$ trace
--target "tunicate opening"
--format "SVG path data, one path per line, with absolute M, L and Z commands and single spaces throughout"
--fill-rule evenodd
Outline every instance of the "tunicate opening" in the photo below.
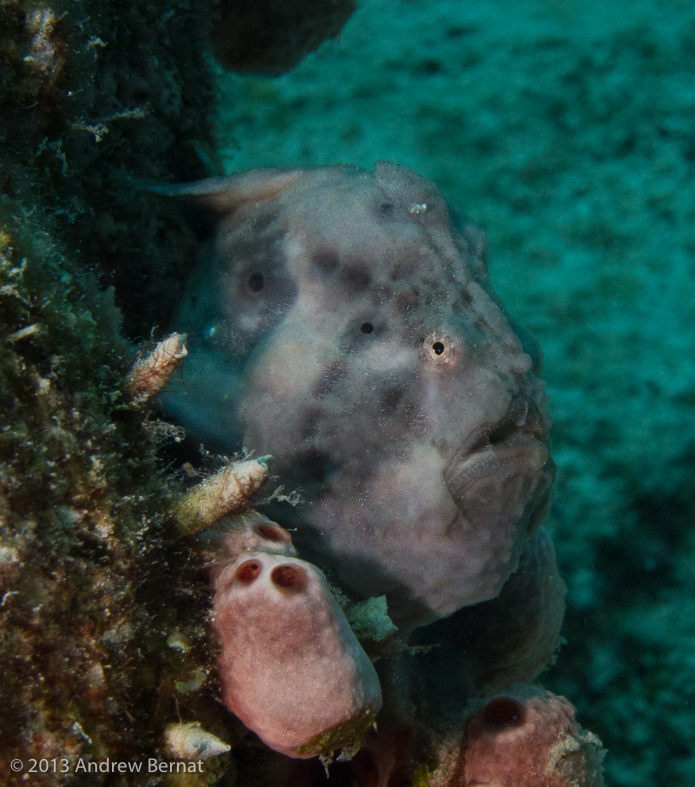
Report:
M 256 560 L 247 560 L 238 567 L 235 575 L 237 580 L 248 585 L 257 578 L 261 572 L 262 566 L 260 562 Z
M 257 533 L 263 538 L 269 541 L 276 542 L 288 542 L 291 538 L 290 534 L 283 528 L 278 525 L 272 524 L 261 524 L 256 527 Z
M 364 322 L 360 327 L 361 332 L 365 334 L 370 334 L 372 333 L 374 329 L 374 325 L 370 322 Z
M 494 727 L 516 727 L 520 726 L 524 723 L 526 714 L 525 710 L 522 704 L 516 700 L 510 697 L 499 697 L 491 701 L 484 707 L 482 715 L 483 721 L 488 725 Z
M 250 291 L 254 293 L 260 292 L 264 287 L 264 275 L 260 272 L 253 272 L 249 277 L 247 282 L 247 286 Z
M 307 585 L 307 575 L 305 570 L 300 566 L 293 564 L 284 564 L 274 568 L 271 573 L 271 581 L 278 587 L 284 590 L 300 591 Z

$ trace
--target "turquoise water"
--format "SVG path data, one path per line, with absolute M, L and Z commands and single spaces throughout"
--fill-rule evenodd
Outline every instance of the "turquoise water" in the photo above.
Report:
M 695 11 L 689 2 L 511 2 L 363 0 L 338 40 L 328 42 L 280 79 L 218 73 L 220 111 L 216 134 L 226 172 L 260 166 L 352 163 L 368 167 L 381 158 L 407 165 L 438 184 L 450 201 L 473 217 L 489 236 L 491 278 L 515 320 L 534 331 L 545 351 L 558 477 L 550 523 L 569 592 L 564 645 L 556 665 L 540 678 L 545 687 L 566 695 L 578 706 L 582 723 L 600 736 L 610 751 L 606 764 L 608 784 L 636 787 L 693 783 L 695 771 L 695 586 L 693 521 L 695 445 L 695 189 Z

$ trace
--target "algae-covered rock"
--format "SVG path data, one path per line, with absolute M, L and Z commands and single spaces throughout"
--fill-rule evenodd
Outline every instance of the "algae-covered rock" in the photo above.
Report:
M 162 757 L 161 734 L 166 724 L 177 721 L 175 684 L 192 665 L 173 657 L 166 643 L 174 624 L 193 643 L 191 657 L 199 660 L 206 611 L 194 570 L 186 570 L 187 551 L 168 547 L 162 525 L 176 481 L 166 477 L 158 460 L 159 432 L 149 422 L 151 411 L 131 405 L 125 382 L 134 356 L 118 304 L 129 303 L 125 326 L 135 338 L 167 319 L 161 314 L 190 246 L 186 233 L 165 218 L 154 219 L 133 178 L 201 175 L 194 147 L 207 143 L 210 89 L 202 48 L 207 22 L 200 5 L 152 3 L 28 2 L 9 0 L 0 4 L 0 405 L 0 701 L 2 705 L 0 785 L 80 782 L 79 764 L 138 761 Z M 93 784 L 145 783 L 143 777 L 103 771 L 89 775 Z M 181 699 L 178 710 L 185 717 L 193 700 Z M 207 718 L 206 727 L 217 733 L 214 719 Z
M 187 179 L 204 174 L 199 154 L 209 143 L 210 115 L 214 102 L 204 52 L 210 20 L 205 3 L 181 4 L 124 2 L 113 5 L 82 0 L 59 0 L 49 3 L 32 0 L 8 0 L 0 5 L 0 142 L 0 185 L 4 193 L 30 210 L 39 202 L 57 218 L 56 226 L 71 250 L 79 250 L 81 265 L 94 268 L 116 287 L 118 304 L 126 303 L 126 329 L 145 337 L 153 324 L 164 325 L 168 320 L 167 304 L 177 295 L 177 277 L 191 252 L 191 236 L 172 219 L 155 218 L 137 184 L 141 180 Z
M 135 757 L 152 738 L 149 722 L 137 714 L 156 701 L 161 602 L 144 603 L 140 587 L 154 569 L 144 546 L 145 533 L 157 544 L 156 510 L 166 509 L 167 487 L 154 459 L 155 445 L 140 419 L 119 411 L 122 378 L 127 366 L 127 345 L 120 333 L 120 320 L 111 291 L 100 293 L 94 280 L 68 261 L 45 229 L 52 226 L 38 207 L 29 216 L 18 203 L 4 201 L 1 216 L 0 282 L 2 345 L 0 356 L 0 405 L 3 426 L 0 436 L 0 547 L 3 555 L 0 652 L 3 754 L 29 764 L 32 759 L 68 759 L 71 768 L 75 758 Z M 48 775 L 35 775 L 35 784 L 53 784 Z M 0 782 L 11 785 L 13 777 L 0 771 Z

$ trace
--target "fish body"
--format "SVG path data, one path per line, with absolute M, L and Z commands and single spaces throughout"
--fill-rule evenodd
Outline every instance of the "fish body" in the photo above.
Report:
M 295 540 L 303 553 L 362 597 L 386 595 L 392 619 L 405 629 L 418 627 L 465 607 L 497 596 L 547 511 L 553 477 L 540 351 L 533 340 L 514 326 L 489 282 L 484 234 L 470 221 L 453 213 L 436 187 L 412 171 L 389 163 L 377 163 L 372 171 L 353 167 L 259 170 L 169 190 L 194 201 L 215 217 L 215 228 L 187 288 L 173 327 L 190 337 L 184 379 L 164 397 L 167 409 L 208 445 L 231 452 L 241 447 L 273 456 L 272 470 L 287 487 L 301 489 L 304 505 L 274 514 L 284 525 L 298 527 Z

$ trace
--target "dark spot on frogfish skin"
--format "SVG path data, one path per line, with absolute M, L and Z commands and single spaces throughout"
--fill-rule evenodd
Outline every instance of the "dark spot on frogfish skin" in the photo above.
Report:
M 263 211 L 259 211 L 255 216 L 253 220 L 253 230 L 256 235 L 259 236 L 264 233 L 269 234 L 277 234 L 278 215 L 276 211 L 270 209 Z
M 339 259 L 336 253 L 329 251 L 321 251 L 323 252 L 318 252 L 312 256 L 310 261 L 313 267 L 320 273 L 327 275 L 335 271 L 339 266 Z
M 384 219 L 389 219 L 393 218 L 396 212 L 396 205 L 392 202 L 385 201 L 378 204 L 376 211 L 378 217 Z
M 257 293 L 264 289 L 264 277 L 262 273 L 258 272 L 253 272 L 249 277 L 247 281 L 247 287 L 251 293 Z
M 319 406 L 308 406 L 302 412 L 299 420 L 298 429 L 298 436 L 300 440 L 312 440 L 320 430 L 322 422 L 326 415 L 326 410 Z
M 340 273 L 340 283 L 350 292 L 360 292 L 366 289 L 369 285 L 371 281 L 371 276 L 367 268 L 361 265 L 344 266 Z
M 224 309 L 228 316 L 227 323 L 230 335 L 237 334 L 245 340 L 255 340 L 283 320 L 295 301 L 299 291 L 298 285 L 288 270 L 287 259 L 279 243 L 266 238 L 255 244 L 248 237 L 242 236 L 237 241 L 235 237 L 234 256 L 238 263 L 229 274 L 220 278 L 219 283 L 223 291 L 220 295 L 220 302 L 225 304 Z M 248 328 L 249 324 L 254 326 L 251 332 Z
M 386 414 L 391 413 L 395 410 L 403 398 L 404 392 L 403 387 L 396 385 L 390 387 L 381 395 L 380 399 L 381 411 Z
M 400 314 L 406 314 L 417 309 L 419 305 L 419 299 L 416 293 L 409 291 L 398 291 L 395 296 L 396 311 Z

